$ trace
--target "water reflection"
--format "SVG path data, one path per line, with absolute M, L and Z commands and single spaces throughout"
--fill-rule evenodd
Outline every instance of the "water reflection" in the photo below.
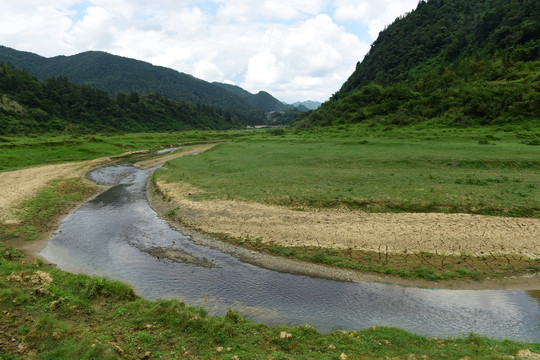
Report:
M 494 338 L 508 338 L 525 341 L 540 341 L 540 306 L 537 300 L 539 292 L 497 290 L 483 291 L 434 290 L 378 284 L 360 284 L 339 282 L 281 273 L 246 264 L 231 256 L 209 248 L 192 243 L 188 237 L 170 228 L 148 205 L 145 195 L 145 185 L 151 170 L 139 170 L 124 165 L 101 169 L 88 176 L 106 181 L 121 181 L 119 185 L 112 188 L 68 216 L 42 253 L 44 257 L 66 270 L 104 276 L 131 284 L 137 293 L 148 299 L 175 298 L 192 305 L 201 305 L 207 293 L 209 298 L 206 308 L 213 315 L 223 315 L 231 307 L 256 321 L 274 325 L 283 324 L 294 325 L 309 324 L 324 332 L 336 330 L 358 330 L 376 325 L 393 326 L 423 335 L 443 337 L 456 336 L 473 332 Z M 197 257 L 206 258 L 217 267 L 203 267 L 157 258 L 142 250 L 154 247 L 178 249 Z

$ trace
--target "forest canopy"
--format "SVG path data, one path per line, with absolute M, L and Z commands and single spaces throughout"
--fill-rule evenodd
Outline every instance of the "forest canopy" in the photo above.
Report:
M 108 93 L 89 86 L 72 83 L 65 77 L 53 77 L 41 82 L 25 70 L 18 70 L 10 64 L 0 63 L 0 135 L 66 132 L 75 133 L 108 132 L 170 131 L 196 129 L 226 129 L 243 127 L 229 112 L 206 105 L 196 105 L 183 101 L 175 101 L 155 93 L 143 95 L 136 92 L 118 92 L 115 97 L 110 97 Z
M 540 118 L 540 7 L 537 0 L 430 0 L 420 1 L 416 10 L 397 19 L 381 33 L 369 52 L 340 90 L 318 110 L 297 123 L 301 126 L 326 125 L 372 121 L 377 123 L 400 124 L 428 121 L 438 124 L 463 126 L 530 121 Z

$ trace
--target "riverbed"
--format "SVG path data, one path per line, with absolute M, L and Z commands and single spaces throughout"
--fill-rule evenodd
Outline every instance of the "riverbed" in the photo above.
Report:
M 40 255 L 64 270 L 102 276 L 130 284 L 139 295 L 150 300 L 175 298 L 192 305 L 204 305 L 211 315 L 222 315 L 232 308 L 255 321 L 275 325 L 312 325 L 322 332 L 338 330 L 359 330 L 373 326 L 392 326 L 426 336 L 443 337 L 466 335 L 471 332 L 497 339 L 507 338 L 522 341 L 540 341 L 540 305 L 533 292 L 514 290 L 463 290 L 427 289 L 377 283 L 360 283 L 336 281 L 272 271 L 242 261 L 237 257 L 207 246 L 196 244 L 191 237 L 175 230 L 150 207 L 146 198 L 146 184 L 153 169 L 141 170 L 127 164 L 119 164 L 93 170 L 88 176 L 96 182 L 113 187 L 68 215 Z

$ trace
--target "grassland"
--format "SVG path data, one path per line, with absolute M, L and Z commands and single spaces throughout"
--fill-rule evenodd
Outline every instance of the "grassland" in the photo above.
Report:
M 47 163 L 57 163 L 115 155 L 125 152 L 176 145 L 187 142 L 200 142 L 227 139 L 228 143 L 200 156 L 171 161 L 167 171 L 159 175 L 191 182 L 204 189 L 204 193 L 192 195 L 202 198 L 230 198 L 286 205 L 296 209 L 342 207 L 372 211 L 411 211 L 429 197 L 430 190 L 419 203 L 414 196 L 423 194 L 416 182 L 431 186 L 441 200 L 436 202 L 440 211 L 452 211 L 460 206 L 472 211 L 482 202 L 481 213 L 538 217 L 538 147 L 522 143 L 524 139 L 536 136 L 534 130 L 504 131 L 493 129 L 451 130 L 344 128 L 295 133 L 291 131 L 191 133 L 27 138 L 3 138 L 0 147 L 1 172 Z M 189 307 L 178 301 L 148 301 L 138 298 L 127 285 L 95 277 L 71 274 L 46 266 L 39 260 L 30 260 L 21 252 L 0 244 L 0 359 L 159 359 L 344 359 L 388 359 L 435 358 L 458 359 L 500 359 L 540 352 L 540 345 L 487 339 L 473 334 L 461 338 L 439 339 L 419 336 L 397 329 L 380 327 L 354 332 L 317 333 L 312 327 L 273 327 L 252 323 L 231 310 L 224 318 L 207 316 L 202 298 L 200 307 Z M 74 204 L 94 191 L 80 182 L 58 180 L 51 183 L 35 198 L 20 206 L 20 227 L 7 229 L 3 226 L 3 240 L 15 236 L 31 239 L 49 227 L 53 219 L 71 208 Z M 467 201 L 459 203 L 443 193 L 445 184 L 454 189 L 454 194 L 465 191 L 473 193 Z M 371 203 L 361 204 L 362 194 L 370 194 Z M 377 189 L 378 181 L 391 195 Z M 491 199 L 491 194 L 498 194 L 502 199 Z M 407 184 L 414 189 L 404 192 Z M 376 176 L 382 170 L 385 176 Z
M 540 256 L 534 248 L 525 258 L 519 251 L 499 253 L 501 247 L 513 245 L 505 240 L 500 246 L 490 245 L 484 231 L 459 235 L 419 229 L 420 234 L 406 240 L 398 226 L 408 226 L 405 221 L 382 219 L 377 221 L 396 221 L 397 231 L 390 229 L 398 239 L 386 239 L 381 232 L 378 239 L 367 240 L 358 236 L 362 230 L 377 227 L 364 219 L 347 216 L 355 211 L 374 213 L 458 213 L 539 219 L 540 147 L 531 145 L 530 139 L 539 136 L 533 129 L 496 128 L 394 128 L 359 126 L 343 126 L 299 132 L 276 129 L 223 143 L 196 158 L 180 158 L 168 163 L 166 167 L 157 171 L 153 180 L 194 185 L 195 189 L 189 191 L 189 200 L 184 198 L 171 219 L 199 229 L 232 243 L 267 253 L 345 268 L 398 276 L 411 279 L 422 278 L 437 281 L 441 280 L 498 278 L 539 272 Z M 354 230 L 345 231 L 352 223 L 334 223 L 338 228 L 324 226 L 334 214 L 317 216 L 318 210 L 337 209 L 340 217 L 364 224 L 354 235 Z M 288 211 L 269 211 L 265 208 L 234 210 L 254 203 L 276 206 L 295 211 L 297 215 Z M 237 217 L 219 227 L 218 221 L 225 211 L 230 218 L 237 211 Z M 202 218 L 201 208 L 193 202 L 207 203 L 208 218 Z M 264 222 L 252 218 L 253 211 L 266 220 L 269 227 L 265 233 Z M 480 220 L 468 218 L 461 221 L 464 227 Z M 432 217 L 426 226 L 445 219 Z M 230 230 L 233 222 L 238 222 L 238 231 Z M 508 236 L 497 232 L 497 241 Z M 447 231 L 456 231 L 455 225 L 449 225 Z M 453 241 L 468 241 L 458 247 Z M 175 189 L 168 188 L 166 198 Z M 484 242 L 485 247 L 473 246 Z M 533 221 L 531 231 L 538 225 Z M 190 219 L 190 213 L 198 214 Z
M 41 136 L 24 137 L 16 136 L 0 136 L 0 172 L 10 171 L 37 165 L 56 164 L 73 161 L 80 161 L 93 159 L 106 156 L 113 156 L 132 151 L 152 150 L 180 144 L 222 140 L 230 139 L 247 135 L 246 131 L 190 131 L 186 132 L 111 134 L 89 135 Z
M 465 129 L 375 128 L 352 126 L 294 133 L 274 130 L 257 136 L 239 138 L 221 145 L 197 158 L 183 158 L 171 162 L 166 171 L 159 171 L 159 176 L 170 181 L 182 181 L 195 185 L 204 191 L 193 195 L 197 199 L 230 199 L 286 206 L 297 209 L 342 207 L 371 212 L 442 212 L 539 218 L 540 214 L 540 147 L 525 144 L 523 137 L 539 136 L 532 131 L 526 133 L 488 128 Z

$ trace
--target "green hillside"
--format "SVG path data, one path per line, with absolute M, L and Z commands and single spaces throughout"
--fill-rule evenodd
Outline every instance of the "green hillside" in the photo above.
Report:
M 258 92 L 257 94 L 253 94 L 237 86 L 228 84 L 220 83 L 215 82 L 214 84 L 223 88 L 224 89 L 241 97 L 247 101 L 252 105 L 267 112 L 278 111 L 284 111 L 291 110 L 293 107 L 284 104 L 275 98 L 267 92 L 263 91 Z
M 71 83 L 66 77 L 50 78 L 43 82 L 31 75 L 27 71 L 17 69 L 11 65 L 0 63 L 0 135 L 69 132 L 73 133 L 135 131 L 165 131 L 195 129 L 226 129 L 243 127 L 228 114 L 205 105 L 195 105 L 182 101 L 175 101 L 155 93 L 140 96 L 137 92 L 126 93 L 120 92 L 112 99 L 106 91 L 94 89 L 90 86 Z
M 31 74 L 42 80 L 52 77 L 67 77 L 70 81 L 94 87 L 107 92 L 112 96 L 119 92 L 136 92 L 142 94 L 155 92 L 174 100 L 180 100 L 189 102 L 193 104 L 205 104 L 226 111 L 243 123 L 251 125 L 264 123 L 265 116 L 264 109 L 252 104 L 236 94 L 221 87 L 196 78 L 190 75 L 171 69 L 154 65 L 141 61 L 97 51 L 90 51 L 71 56 L 60 56 L 49 58 L 0 46 L 0 61 L 9 63 L 20 69 L 25 69 Z
M 416 10 L 396 20 L 381 33 L 362 62 L 358 63 L 355 71 L 336 94 L 318 110 L 298 123 L 305 126 L 368 122 L 388 124 L 404 124 L 430 121 L 436 124 L 459 126 L 490 124 L 522 123 L 537 120 L 540 116 L 540 3 L 536 0 L 453 0 L 420 1 Z

